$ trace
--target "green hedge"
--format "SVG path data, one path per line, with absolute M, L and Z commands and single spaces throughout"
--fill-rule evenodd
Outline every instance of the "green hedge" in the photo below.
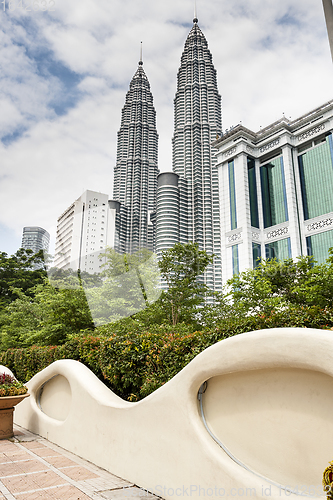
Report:
M 152 325 L 148 331 L 135 321 L 128 321 L 120 328 L 113 330 L 113 325 L 107 325 L 97 329 L 97 336 L 90 332 L 85 332 L 81 335 L 72 336 L 66 344 L 60 346 L 11 349 L 0 353 L 0 363 L 11 369 L 19 380 L 26 382 L 34 375 L 53 362 L 60 359 L 72 359 L 80 361 L 88 367 L 110 388 L 121 397 L 130 401 L 136 401 L 148 395 L 173 377 L 197 355 L 206 348 L 221 340 L 237 334 L 254 330 L 277 327 L 300 327 L 333 329 L 333 310 L 314 307 L 291 307 L 283 311 L 266 316 L 262 315 L 243 317 L 236 316 L 219 321 L 213 330 L 192 331 L 192 327 L 184 324 L 173 327 L 169 325 Z
M 172 331 L 167 327 L 160 326 L 152 332 L 129 332 L 125 334 L 112 335 L 108 337 L 98 337 L 88 333 L 83 336 L 73 336 L 70 341 L 61 346 L 43 347 L 34 346 L 30 348 L 10 349 L 0 354 L 0 364 L 4 365 L 11 369 L 18 379 L 26 382 L 34 375 L 53 362 L 60 359 L 74 359 L 80 361 L 90 368 L 101 380 L 117 394 L 123 398 L 132 401 L 138 400 L 149 394 L 169 380 L 200 352 L 216 341 L 216 334 L 211 335 L 206 332 L 189 332 L 185 324 L 182 332 L 179 326 Z

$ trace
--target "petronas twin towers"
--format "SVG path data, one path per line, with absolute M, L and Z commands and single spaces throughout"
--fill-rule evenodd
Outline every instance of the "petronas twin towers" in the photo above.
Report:
M 174 102 L 173 171 L 160 174 L 157 166 L 158 136 L 156 129 L 156 115 L 149 83 L 140 60 L 138 68 L 131 82 L 122 113 L 121 126 L 118 133 L 117 158 L 114 174 L 113 200 L 120 202 L 120 211 L 118 221 L 119 241 L 117 251 L 132 253 L 144 247 L 156 251 L 158 256 L 176 243 L 197 242 L 200 249 L 215 255 L 214 264 L 207 269 L 204 279 L 207 285 L 214 290 L 221 290 L 222 284 L 220 254 L 220 221 L 218 176 L 211 144 L 222 131 L 221 108 L 221 98 L 218 92 L 216 74 L 207 42 L 195 17 L 192 28 L 185 43 L 177 78 L 177 90 Z

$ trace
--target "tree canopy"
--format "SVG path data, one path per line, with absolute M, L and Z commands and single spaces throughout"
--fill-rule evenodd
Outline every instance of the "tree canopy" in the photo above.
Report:
M 73 334 L 86 329 L 94 329 L 94 325 L 84 292 L 81 288 L 77 289 L 58 289 L 53 286 L 45 279 L 44 283 L 37 285 L 32 291 L 35 296 L 29 297 L 20 289 L 14 290 L 18 298 L 6 307 L 0 315 L 0 344 L 2 349 L 19 346 L 27 347 L 34 344 L 41 345 L 61 345 Z
M 29 296 L 33 295 L 31 291 L 37 284 L 42 284 L 47 275 L 44 260 L 44 256 L 42 250 L 35 254 L 32 250 L 20 248 L 14 255 L 9 256 L 4 252 L 0 252 L 0 309 L 9 304 L 17 298 L 17 289 L 21 290 Z
M 209 264 L 213 262 L 213 256 L 208 255 L 207 251 L 199 250 L 199 244 L 191 242 L 187 244 L 176 243 L 170 250 L 162 252 L 162 258 L 158 263 L 162 278 L 167 286 L 161 297 L 161 304 L 166 314 L 174 325 L 181 321 L 188 321 L 193 322 L 195 316 L 198 312 L 198 307 L 203 305 L 204 301 L 209 289 L 204 283 L 202 275 Z
M 110 247 L 102 256 L 106 258 L 101 275 L 101 280 L 99 285 L 95 287 L 86 287 L 83 279 L 83 285 L 94 321 L 98 325 L 110 323 L 135 314 L 152 304 L 158 299 L 161 293 L 158 287 L 159 281 L 159 272 L 156 257 L 152 252 L 144 249 L 132 254 L 120 254 Z
M 106 253 L 106 263 L 101 275 L 51 269 L 47 280 L 44 269 L 33 270 L 33 265 L 40 257 L 33 256 L 29 251 L 21 250 L 11 257 L 0 253 L 1 306 L 0 311 L 0 350 L 20 346 L 62 344 L 76 334 L 82 335 L 82 331 L 93 330 L 95 324 L 102 335 L 123 335 L 127 332 L 140 332 L 158 328 L 186 327 L 193 331 L 198 330 L 225 332 L 229 335 L 261 328 L 281 326 L 297 326 L 330 327 L 333 323 L 333 249 L 325 263 L 319 265 L 310 257 L 300 257 L 294 261 L 262 260 L 255 269 L 250 269 L 230 279 L 221 294 L 214 294 L 214 300 L 206 301 L 213 294 L 204 283 L 203 273 L 214 257 L 200 250 L 197 244 L 189 243 L 185 245 L 178 244 L 162 254 L 161 260 L 157 263 L 156 256 L 145 250 L 131 255 L 120 255 L 110 248 Z

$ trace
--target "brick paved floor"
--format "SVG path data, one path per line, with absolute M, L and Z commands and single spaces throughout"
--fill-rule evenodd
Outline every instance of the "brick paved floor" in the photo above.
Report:
M 0 440 L 0 500 L 76 500 L 103 499 L 126 500 L 138 498 L 142 500 L 157 500 L 157 498 L 132 484 L 90 463 L 34 434 L 15 425 L 14 438 L 7 440 Z

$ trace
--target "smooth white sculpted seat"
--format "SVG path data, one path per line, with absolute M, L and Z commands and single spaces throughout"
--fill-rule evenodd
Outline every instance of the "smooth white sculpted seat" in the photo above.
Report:
M 240 497 L 279 498 L 287 496 L 325 497 L 321 484 L 323 471 L 333 457 L 333 332 L 320 330 L 291 328 L 265 330 L 243 334 L 220 342 L 205 350 L 168 383 L 140 402 L 132 403 L 124 401 L 107 388 L 81 363 L 70 360 L 57 361 L 31 379 L 28 384 L 31 396 L 17 407 L 15 414 L 16 423 L 34 432 L 125 479 L 164 498 Z

